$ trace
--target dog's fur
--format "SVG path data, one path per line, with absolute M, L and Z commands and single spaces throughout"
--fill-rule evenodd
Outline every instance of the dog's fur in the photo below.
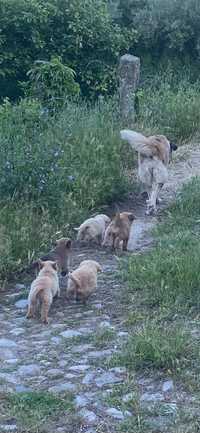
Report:
M 129 238 L 130 231 L 132 223 L 135 218 L 133 214 L 130 212 L 123 212 L 121 213 L 117 213 L 107 228 L 105 232 L 104 239 L 102 244 L 103 246 L 110 245 L 111 245 L 113 249 L 119 248 L 120 243 L 122 240 L 123 246 L 123 250 L 127 250 L 127 246 Z
M 40 260 L 45 261 L 51 260 L 52 261 L 56 261 L 58 266 L 58 270 L 59 272 L 62 276 L 66 276 L 68 274 L 71 263 L 71 257 L 72 243 L 71 239 L 67 238 L 62 238 L 60 239 L 55 241 L 55 247 L 47 254 L 41 257 Z M 32 265 L 32 268 L 35 269 L 36 273 L 38 273 L 39 267 L 39 261 L 35 261 Z
M 158 135 L 146 137 L 139 133 L 129 130 L 122 130 L 120 133 L 122 140 L 128 141 L 132 148 L 138 152 L 138 174 L 141 182 L 145 185 L 148 196 L 147 205 L 147 215 L 157 210 L 156 206 L 158 199 L 158 195 L 162 187 L 166 182 L 168 178 L 168 172 L 167 167 L 169 163 L 172 151 L 177 149 L 177 146 L 169 141 L 164 135 Z
M 108 216 L 103 214 L 100 214 L 88 219 L 80 225 L 80 227 L 74 229 L 78 231 L 77 238 L 78 239 L 76 240 L 89 242 L 93 240 L 94 241 L 100 245 L 101 245 L 104 235 L 106 228 L 110 222 L 111 221 L 109 217 Z
M 92 292 L 94 292 L 97 286 L 97 271 L 102 272 L 102 269 L 99 263 L 93 260 L 85 260 L 80 263 L 78 268 L 71 273 L 70 272 L 68 278 L 67 295 L 67 299 L 74 295 L 76 300 L 77 301 L 81 301 L 86 304 L 86 301 Z
M 27 319 L 35 316 L 38 300 L 41 304 L 41 321 L 48 325 L 48 313 L 54 297 L 57 295 L 60 295 L 59 283 L 57 270 L 57 263 L 52 261 L 44 261 L 39 260 L 39 266 L 40 270 L 38 275 L 36 279 L 32 282 L 31 287 L 28 298 L 28 306 Z

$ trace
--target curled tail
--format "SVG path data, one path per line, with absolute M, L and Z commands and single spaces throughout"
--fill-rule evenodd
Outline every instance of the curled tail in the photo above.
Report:
M 68 278 L 72 280 L 78 288 L 79 286 L 80 288 L 80 281 L 71 273 L 69 273 Z
M 35 303 L 36 301 L 37 296 L 39 293 L 40 292 L 44 290 L 44 287 L 40 286 L 38 286 L 32 293 L 29 300 L 31 304 L 32 303 Z
M 130 144 L 133 149 L 142 154 L 149 157 L 154 156 L 155 152 L 155 151 L 152 146 L 151 147 L 148 138 L 143 135 L 140 133 L 130 130 L 126 129 L 128 130 L 121 130 L 120 133 L 121 139 L 126 141 Z

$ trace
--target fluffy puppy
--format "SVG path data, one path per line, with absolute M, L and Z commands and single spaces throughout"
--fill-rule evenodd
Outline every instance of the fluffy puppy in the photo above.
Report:
M 100 214 L 88 219 L 80 225 L 80 227 L 74 229 L 78 231 L 77 238 L 78 239 L 76 240 L 89 242 L 93 240 L 94 241 L 100 245 L 101 245 L 104 235 L 106 228 L 110 222 L 111 221 L 109 217 L 108 216 L 103 214 Z
M 135 218 L 133 214 L 130 212 L 123 212 L 121 213 L 117 213 L 114 218 L 108 226 L 105 232 L 105 233 L 102 245 L 104 246 L 109 245 L 111 245 L 113 249 L 119 248 L 119 245 L 122 240 L 123 244 L 123 250 L 127 250 L 127 246 L 131 227 L 132 223 Z
M 29 318 L 34 317 L 36 312 L 36 308 L 39 300 L 41 306 L 41 321 L 48 325 L 48 313 L 54 297 L 57 295 L 60 295 L 59 283 L 57 269 L 57 263 L 52 261 L 48 261 L 42 262 L 44 261 L 39 260 L 39 267 L 40 271 L 36 279 L 32 282 L 31 287 L 28 298 L 28 309 L 26 317 Z
M 71 273 L 69 273 L 68 279 L 67 294 L 67 298 L 74 294 L 76 301 L 81 301 L 86 304 L 86 301 L 92 292 L 94 292 L 97 286 L 97 271 L 102 272 L 102 269 L 99 263 L 93 260 L 85 260 L 80 263 L 78 268 Z
M 158 135 L 146 137 L 140 133 L 129 130 L 122 130 L 120 133 L 122 140 L 126 140 L 134 150 L 138 152 L 138 175 L 140 180 L 145 187 L 148 196 L 146 213 L 150 214 L 157 211 L 156 205 L 158 201 L 158 196 L 161 189 L 168 179 L 168 170 L 167 168 L 173 151 L 177 150 L 177 146 L 169 141 L 164 135 Z
M 58 266 L 58 270 L 61 275 L 61 276 L 65 276 L 68 274 L 71 262 L 71 257 L 72 243 L 71 239 L 67 238 L 62 238 L 60 239 L 55 241 L 55 246 L 49 253 L 45 255 L 40 258 L 42 261 L 46 261 L 50 260 L 52 261 L 56 261 Z M 36 261 L 32 264 L 32 267 L 36 270 L 36 274 L 38 272 L 39 268 L 39 263 L 40 262 Z

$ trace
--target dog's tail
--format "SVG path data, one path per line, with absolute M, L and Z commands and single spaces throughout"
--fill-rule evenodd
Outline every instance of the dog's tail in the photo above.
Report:
M 36 286 L 36 288 L 31 295 L 30 299 L 29 300 L 30 303 L 33 304 L 36 302 L 36 299 L 39 293 L 44 290 L 44 287 L 39 285 L 37 288 Z
M 150 146 L 148 138 L 143 135 L 140 133 L 130 130 L 126 129 L 128 130 L 121 130 L 120 133 L 121 139 L 124 140 L 128 141 L 132 148 L 138 152 L 148 157 L 154 156 L 155 151 L 153 147 L 151 146 Z
M 74 283 L 77 289 L 78 288 L 80 287 L 80 280 L 79 282 L 78 278 L 77 278 L 72 274 L 74 273 L 69 273 L 68 278 L 72 280 Z

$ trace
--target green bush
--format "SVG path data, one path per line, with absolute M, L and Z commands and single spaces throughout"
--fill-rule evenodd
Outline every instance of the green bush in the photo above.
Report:
M 0 46 L 1 73 L 0 97 L 9 97 L 13 99 L 22 94 L 22 88 L 20 83 L 27 79 L 26 73 L 33 67 L 34 61 L 38 60 L 49 61 L 51 57 L 60 56 L 63 64 L 67 65 L 75 71 L 83 94 L 89 96 L 95 96 L 101 94 L 110 94 L 116 87 L 116 66 L 120 54 L 128 50 L 130 42 L 136 33 L 125 29 L 122 31 L 118 25 L 113 22 L 108 10 L 107 1 L 101 0 L 2 0 L 0 4 L 0 27 L 1 31 Z
M 51 61 L 35 61 L 34 65 L 31 69 L 27 74 L 29 78 L 30 82 L 27 86 L 28 93 L 31 97 L 36 98 L 40 101 L 45 108 L 56 109 L 63 108 L 68 98 L 72 97 L 78 94 L 80 90 L 79 85 L 75 81 L 75 72 L 70 68 L 62 64 L 61 59 L 56 57 L 52 57 Z

